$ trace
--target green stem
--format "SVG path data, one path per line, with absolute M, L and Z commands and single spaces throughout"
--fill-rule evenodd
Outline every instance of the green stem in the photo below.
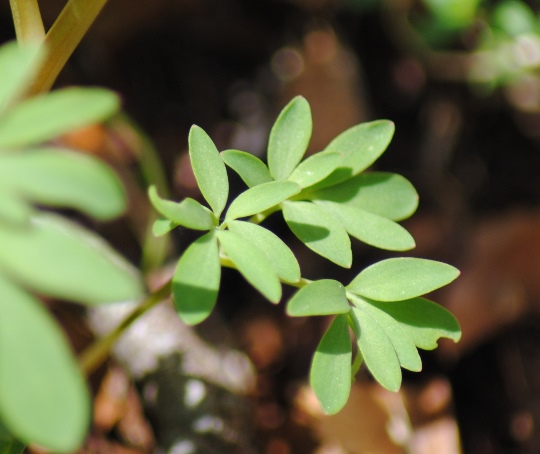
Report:
M 79 358 L 79 363 L 80 367 L 85 374 L 89 375 L 99 367 L 108 357 L 112 348 L 126 330 L 141 316 L 156 305 L 167 298 L 171 292 L 171 282 L 168 281 L 151 294 L 138 306 L 113 330 L 105 336 L 98 339 L 82 352 Z
M 71 55 L 91 26 L 100 12 L 107 2 L 107 0 L 69 0 L 46 35 L 43 42 L 48 51 L 48 57 L 37 73 L 33 83 L 27 91 L 26 95 L 27 97 L 50 90 L 57 77 Z
M 37 0 L 10 0 L 10 3 L 17 40 L 21 44 L 41 43 L 45 37 L 45 32 L 38 3 Z

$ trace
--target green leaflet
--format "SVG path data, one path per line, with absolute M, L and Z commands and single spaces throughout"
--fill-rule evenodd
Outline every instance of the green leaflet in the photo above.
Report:
M 237 173 L 247 185 L 248 187 L 252 187 L 272 181 L 268 167 L 258 158 L 250 153 L 237 150 L 226 150 L 221 153 L 222 158 L 227 165 L 237 172 Z
M 288 225 L 295 235 L 309 248 L 320 255 L 341 266 L 347 268 L 351 267 L 352 261 L 352 254 L 350 240 L 346 231 L 339 221 L 328 214 L 325 210 L 310 202 L 294 202 L 288 201 L 283 203 L 283 215 Z
M 4 273 L 36 291 L 48 295 L 90 305 L 120 301 L 131 301 L 142 295 L 143 291 L 140 278 L 128 264 L 98 236 L 58 216 L 43 214 L 32 217 L 30 225 L 23 228 L 15 228 L 0 225 L 0 273 Z
M 189 136 L 189 152 L 191 163 L 196 180 L 202 194 L 212 209 L 217 219 L 219 219 L 227 201 L 229 189 L 229 183 L 226 168 L 221 156 L 213 142 L 204 130 L 197 126 L 193 126 L 190 131 Z
M 55 452 L 75 452 L 83 442 L 90 422 L 90 400 L 86 385 L 63 334 L 46 310 L 35 299 L 0 276 L 0 369 L 0 418 L 12 434 L 23 441 L 36 443 Z
M 26 151 L 22 153 L 6 153 L 0 154 L 0 180 L 3 185 L 19 196 L 32 202 L 51 206 L 75 208 L 100 220 L 107 220 L 118 216 L 124 211 L 126 204 L 126 197 L 120 181 L 116 175 L 109 167 L 99 160 L 93 157 L 72 151 L 52 148 L 43 148 Z
M 363 173 L 334 186 L 316 190 L 307 194 L 310 199 L 331 201 L 342 204 L 354 206 L 394 221 L 398 221 L 408 218 L 416 211 L 418 204 L 418 195 L 413 185 L 405 178 L 396 174 L 380 172 Z
M 347 402 L 350 393 L 351 381 L 351 369 L 352 351 L 346 314 L 341 314 L 336 316 L 334 320 L 321 340 L 314 355 L 310 372 L 310 384 L 324 412 L 330 415 L 339 412 Z
M 309 157 L 303 161 L 297 166 L 287 180 L 297 183 L 302 189 L 313 185 L 324 179 L 336 169 L 340 164 L 342 160 L 341 154 L 334 152 L 319 152 Z
M 189 246 L 179 260 L 172 281 L 172 292 L 176 309 L 181 319 L 188 325 L 194 325 L 201 322 L 209 316 L 215 306 L 219 289 L 221 276 L 221 268 L 217 240 L 213 230 L 199 238 Z
M 158 219 L 153 222 L 152 231 L 153 235 L 157 237 L 165 235 L 178 226 L 179 225 L 168 219 Z
M 448 338 L 457 343 L 461 337 L 461 330 L 458 322 L 452 314 L 443 307 L 435 303 L 424 298 L 412 298 L 414 299 L 396 302 L 382 302 L 369 300 L 369 304 L 387 313 L 398 322 L 407 332 L 417 347 L 427 350 L 432 350 L 436 348 L 438 339 L 442 337 Z
M 359 273 L 347 287 L 347 290 L 361 296 L 380 301 L 400 301 L 416 297 L 435 290 L 455 280 L 459 275 L 459 271 L 450 265 L 437 261 L 414 258 L 393 258 L 391 259 L 383 260 L 370 266 Z
M 6 189 L 0 182 L 0 223 L 8 223 L 21 225 L 27 223 L 33 210 L 26 202 L 12 192 L 12 189 Z
M 391 391 L 395 392 L 399 390 L 402 378 L 400 363 L 393 345 L 383 328 L 379 324 L 368 312 L 362 311 L 353 306 L 351 314 L 356 327 L 355 332 L 357 339 L 358 347 L 364 359 L 366 365 L 373 376 L 382 386 Z
M 267 298 L 271 303 L 278 303 L 281 298 L 281 284 L 278 277 L 271 264 L 262 250 L 242 236 L 232 231 L 220 230 L 216 231 L 221 247 L 247 281 Z
M 390 340 L 392 344 L 401 366 L 406 369 L 417 372 L 422 369 L 422 364 L 421 359 L 415 344 L 410 336 L 408 331 L 397 321 L 387 313 L 381 310 L 375 306 L 371 305 L 369 301 L 356 296 L 351 299 L 355 306 L 363 312 L 367 312 L 379 325 Z
M 30 45 L 20 46 L 17 42 L 13 41 L 0 47 L 0 74 L 2 74 L 2 82 L 0 85 L 0 115 L 14 98 L 21 93 L 30 81 L 38 64 L 40 63 L 42 57 L 43 51 L 39 45 Z
M 108 90 L 96 88 L 67 88 L 34 97 L 19 104 L 10 110 L 8 114 L 0 117 L 0 148 L 15 148 L 37 144 L 50 140 L 79 127 L 102 121 L 119 109 L 119 100 L 117 95 Z
M 333 314 L 349 313 L 350 308 L 346 294 L 345 289 L 341 283 L 337 281 L 328 279 L 315 281 L 298 290 L 292 298 L 288 301 L 286 310 L 288 315 L 293 316 L 334 315 Z
M 230 221 L 228 224 L 228 229 L 245 238 L 248 242 L 253 244 L 263 252 L 277 274 L 282 279 L 287 282 L 299 282 L 301 275 L 299 265 L 293 253 L 287 245 L 276 235 L 267 229 L 256 224 L 240 221 Z
M 300 192 L 300 187 L 295 183 L 287 181 L 271 181 L 273 182 L 264 183 L 248 189 L 239 195 L 231 204 L 226 214 L 226 221 L 248 216 L 262 212 L 275 206 L 292 196 Z
M 340 219 L 344 227 L 350 235 L 367 244 L 383 249 L 398 251 L 402 251 L 409 250 L 415 247 L 415 242 L 413 238 L 405 228 L 398 224 L 386 218 L 371 213 L 356 207 L 325 201 L 316 201 L 317 204 Z
M 152 204 L 157 211 L 175 224 L 180 225 L 197 230 L 209 230 L 214 227 L 217 222 L 209 210 L 193 199 L 187 198 L 179 203 L 174 202 L 160 198 L 154 185 L 149 187 L 148 193 Z M 163 223 L 160 227 L 164 227 Z
M 275 180 L 279 181 L 287 179 L 301 160 L 305 153 L 311 137 L 312 129 L 312 123 L 311 112 L 309 104 L 305 98 L 297 96 L 282 110 L 271 130 L 269 139 L 268 150 L 268 165 L 271 175 Z

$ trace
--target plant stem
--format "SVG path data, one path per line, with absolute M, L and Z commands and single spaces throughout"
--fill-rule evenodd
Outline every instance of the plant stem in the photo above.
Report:
M 156 305 L 167 298 L 171 292 L 171 282 L 168 281 L 151 294 L 138 306 L 113 330 L 105 336 L 98 339 L 82 352 L 79 358 L 79 365 L 83 372 L 88 375 L 94 371 L 105 361 L 114 345 L 128 328 L 141 316 Z
M 108 0 L 69 0 L 46 35 L 43 42 L 47 49 L 48 53 L 48 57 L 37 73 L 33 83 L 27 91 L 25 95 L 27 97 L 50 90 L 58 75 L 75 49 L 87 32 Z
M 10 3 L 17 40 L 21 44 L 25 44 L 38 43 L 42 42 L 45 37 L 45 32 L 38 3 L 37 0 L 10 0 Z

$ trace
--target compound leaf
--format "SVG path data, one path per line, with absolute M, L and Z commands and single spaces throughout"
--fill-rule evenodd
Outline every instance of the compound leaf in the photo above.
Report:
M 300 187 L 305 188 L 313 185 L 324 179 L 340 165 L 342 157 L 339 153 L 333 152 L 319 152 L 309 157 L 303 161 L 297 166 L 287 180 L 297 183 Z
M 253 223 L 240 221 L 229 221 L 228 228 L 259 248 L 263 252 L 277 274 L 283 280 L 289 282 L 299 282 L 301 275 L 299 265 L 293 253 L 290 249 L 277 235 L 265 228 Z
M 219 218 L 226 204 L 229 190 L 229 183 L 226 168 L 221 156 L 212 140 L 204 130 L 194 124 L 191 129 L 189 135 L 189 152 L 192 168 L 201 193 L 212 209 L 216 217 Z
M 367 244 L 383 249 L 398 251 L 402 251 L 409 250 L 415 247 L 415 241 L 408 231 L 400 225 L 386 218 L 371 213 L 360 208 L 327 201 L 316 201 L 316 203 L 332 214 L 339 218 L 345 228 L 350 235 Z
M 418 195 L 413 185 L 406 179 L 398 174 L 379 172 L 372 172 L 359 175 L 337 185 L 313 191 L 308 194 L 310 199 L 328 200 L 341 204 L 354 206 L 394 221 L 398 221 L 408 218 L 416 211 L 418 204 Z
M 50 140 L 75 129 L 86 125 L 102 121 L 119 109 L 119 99 L 113 92 L 99 88 L 67 88 L 34 97 L 19 104 L 10 110 L 8 115 L 0 116 L 0 148 L 13 148 L 37 144 Z
M 398 391 L 400 387 L 402 378 L 400 363 L 393 345 L 383 328 L 379 324 L 368 312 L 359 310 L 353 306 L 352 311 L 353 320 L 357 326 L 356 331 L 358 347 L 364 359 L 366 365 L 373 376 L 382 386 L 391 391 Z
M 459 276 L 459 271 L 451 265 L 436 261 L 416 258 L 393 258 L 383 260 L 368 267 L 359 273 L 347 287 L 350 292 L 372 299 L 380 301 L 400 301 L 416 297 L 435 290 L 450 283 Z
M 63 334 L 49 314 L 35 299 L 0 276 L 0 369 L 0 417 L 11 433 L 23 441 L 35 443 L 55 452 L 76 452 L 82 443 L 90 424 L 90 401 L 85 382 L 71 353 Z
M 461 337 L 461 330 L 458 322 L 452 314 L 445 308 L 435 303 L 424 298 L 413 298 L 413 299 L 397 302 L 389 302 L 369 301 L 369 304 L 385 312 L 402 325 L 417 347 L 427 350 L 434 350 L 437 346 L 437 340 L 442 337 L 448 338 L 457 343 Z
M 149 187 L 148 193 L 152 204 L 160 214 L 166 217 L 176 225 L 180 225 L 197 230 L 209 230 L 214 227 L 214 220 L 213 215 L 210 211 L 195 200 L 190 198 L 185 198 L 182 202 L 178 203 L 160 198 L 154 185 Z
M 237 173 L 247 185 L 248 187 L 252 187 L 272 181 L 268 167 L 257 157 L 250 153 L 237 150 L 226 150 L 220 153 L 224 161 L 227 165 L 237 172 Z
M 297 291 L 293 297 L 288 301 L 286 310 L 288 315 L 295 316 L 330 315 L 350 312 L 350 307 L 346 295 L 345 289 L 341 283 L 337 281 L 328 279 L 314 281 Z
M 346 231 L 339 221 L 330 215 L 324 210 L 318 206 L 310 202 L 292 202 L 288 201 L 283 203 L 283 215 L 288 225 L 295 235 L 309 248 L 320 255 L 341 266 L 347 268 L 351 267 L 352 261 L 352 254 L 350 240 Z
M 0 267 L 9 275 L 34 290 L 44 294 L 90 305 L 120 301 L 131 301 L 142 295 L 143 291 L 140 278 L 131 266 L 98 236 L 58 216 L 50 214 L 40 214 L 32 218 L 29 225 L 22 228 L 15 228 L 7 226 L 0 226 Z
M 272 303 L 278 303 L 281 298 L 281 284 L 277 274 L 263 251 L 254 244 L 246 240 L 246 238 L 232 231 L 220 230 L 216 232 L 222 249 L 236 266 L 238 270 L 251 285 L 252 285 Z
M 26 151 L 22 153 L 4 153 L 0 155 L 0 181 L 20 196 L 32 202 L 52 206 L 74 208 L 100 220 L 108 220 L 122 214 L 126 206 L 126 197 L 120 181 L 113 171 L 104 163 L 93 157 L 72 151 L 50 148 L 45 148 Z
M 269 139 L 268 150 L 268 167 L 273 178 L 278 181 L 287 179 L 305 154 L 311 137 L 312 129 L 312 123 L 311 112 L 309 104 L 305 98 L 297 96 L 282 110 L 271 130 Z
M 346 314 L 337 315 L 321 340 L 314 355 L 310 372 L 310 384 L 324 412 L 330 415 L 339 412 L 347 402 L 350 393 L 351 381 L 351 370 L 352 350 Z
M 231 204 L 226 214 L 226 221 L 248 216 L 262 212 L 282 202 L 292 196 L 300 192 L 300 187 L 295 183 L 288 181 L 274 181 L 258 185 L 248 189 L 239 195 Z
M 172 291 L 175 307 L 181 319 L 188 325 L 194 325 L 201 322 L 209 316 L 216 304 L 221 278 L 221 269 L 218 244 L 213 230 L 200 237 L 188 247 L 179 260 L 172 281 Z

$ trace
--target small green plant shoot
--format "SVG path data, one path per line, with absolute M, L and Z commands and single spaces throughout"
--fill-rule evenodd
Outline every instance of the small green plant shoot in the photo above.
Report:
M 178 226 L 205 232 L 188 247 L 179 259 L 172 281 L 172 292 L 178 315 L 188 325 L 200 323 L 210 315 L 217 301 L 223 267 L 234 268 L 270 302 L 276 304 L 282 300 L 282 283 L 299 289 L 285 305 L 289 316 L 335 316 L 314 354 L 309 380 L 323 410 L 328 414 L 338 413 L 347 402 L 352 381 L 363 362 L 381 386 L 393 391 L 400 389 L 402 377 L 401 368 L 420 372 L 422 365 L 417 348 L 429 350 L 436 348 L 438 338 L 445 337 L 458 342 L 461 333 L 458 322 L 447 310 L 421 296 L 453 281 L 460 274 L 456 268 L 440 262 L 415 258 L 391 258 L 374 264 L 361 271 L 347 286 L 333 279 L 309 280 L 303 277 L 295 255 L 280 238 L 260 224 L 273 213 L 280 211 L 293 234 L 311 250 L 341 267 L 350 268 L 352 264 L 351 237 L 378 248 L 394 251 L 410 250 L 416 245 L 412 236 L 397 222 L 413 214 L 418 204 L 418 195 L 409 181 L 398 174 L 366 171 L 385 151 L 393 136 L 394 126 L 391 121 L 381 120 L 357 125 L 340 134 L 323 150 L 303 160 L 312 132 L 311 110 L 306 99 L 297 96 L 281 112 L 271 130 L 268 146 L 267 164 L 249 153 L 237 150 L 218 151 L 211 139 L 199 126 L 193 126 L 189 135 L 189 152 L 194 175 L 208 207 L 188 197 L 179 203 L 161 198 L 153 185 L 149 190 L 149 197 L 155 208 L 163 217 L 154 223 L 154 233 L 161 236 Z M 234 170 L 248 186 L 228 205 L 229 185 L 226 166 Z M 351 333 L 358 347 L 352 349 Z

